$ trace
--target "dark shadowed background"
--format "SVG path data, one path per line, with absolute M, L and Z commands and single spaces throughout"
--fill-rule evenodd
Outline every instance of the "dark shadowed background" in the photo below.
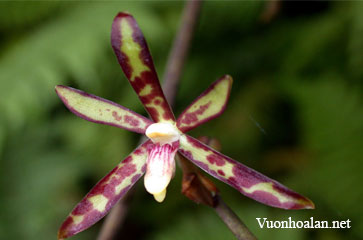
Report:
M 279 2 L 275 5 L 268 2 L 214 2 L 205 3 L 178 92 L 175 110 L 176 116 L 214 80 L 228 72 L 234 79 L 229 106 L 223 115 L 191 132 L 194 137 L 203 135 L 218 138 L 222 145 L 223 153 L 277 180 L 314 201 L 316 210 L 286 211 L 265 206 L 247 198 L 225 184 L 215 181 L 223 197 L 259 239 L 363 239 L 363 182 L 362 173 L 363 139 L 363 111 L 362 90 L 363 68 L 363 4 L 359 2 Z M 123 130 L 87 122 L 70 113 L 55 94 L 54 86 L 58 84 L 68 85 L 111 100 L 143 114 L 144 109 L 123 74 L 111 49 L 110 40 L 111 23 L 118 11 L 127 11 L 134 15 L 147 39 L 159 76 L 163 75 L 169 49 L 178 26 L 183 2 L 112 2 L 0 2 L 0 239 L 30 239 L 47 240 L 56 238 L 57 229 L 72 209 L 100 178 L 108 172 L 136 146 L 140 136 Z M 167 198 L 163 204 L 157 203 L 144 189 L 142 180 L 137 185 L 122 232 L 123 239 L 183 240 L 188 239 L 235 239 L 211 208 L 196 205 L 181 194 L 181 173 L 179 168 L 168 190 Z M 272 220 L 285 220 L 291 216 L 295 221 L 314 220 L 351 220 L 351 229 L 260 229 L 256 217 Z M 73 238 L 82 240 L 95 239 L 103 221 Z

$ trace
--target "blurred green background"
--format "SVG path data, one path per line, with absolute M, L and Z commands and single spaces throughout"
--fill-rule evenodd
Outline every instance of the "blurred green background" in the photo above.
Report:
M 359 2 L 278 2 L 276 6 L 268 2 L 205 2 L 202 13 L 178 92 L 175 109 L 176 116 L 214 80 L 226 73 L 233 75 L 234 83 L 228 108 L 223 115 L 191 132 L 193 136 L 205 135 L 218 138 L 222 145 L 222 152 L 271 177 L 313 200 L 316 205 L 316 210 L 286 211 L 265 206 L 247 198 L 225 184 L 215 181 L 224 199 L 245 222 L 254 234 L 261 239 L 363 239 L 363 189 L 362 185 L 363 123 L 362 81 L 363 77 L 363 4 Z M 148 41 L 158 73 L 162 77 L 171 43 L 179 24 L 183 3 L 147 1 L 125 2 L 0 2 L 0 239 L 56 239 L 57 229 L 72 209 L 100 178 L 108 172 L 135 147 L 139 139 L 137 134 L 111 127 L 94 124 L 78 118 L 69 112 L 55 94 L 54 86 L 62 83 L 114 101 L 143 114 L 144 110 L 123 74 L 111 49 L 110 40 L 111 22 L 118 11 L 128 11 L 135 16 Z M 125 239 L 235 239 L 211 208 L 194 204 L 180 193 L 181 173 L 179 169 L 169 188 L 164 204 L 159 204 L 144 190 L 142 180 L 137 185 L 121 235 Z M 256 219 L 266 217 L 270 220 L 285 220 L 290 216 L 295 220 L 351 220 L 351 229 L 260 229 Z M 103 221 L 71 239 L 95 239 Z

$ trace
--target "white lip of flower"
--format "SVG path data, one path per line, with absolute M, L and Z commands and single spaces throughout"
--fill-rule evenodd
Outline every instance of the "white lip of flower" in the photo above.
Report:
M 169 123 L 154 123 L 147 128 L 145 135 L 152 140 L 155 145 L 149 153 L 147 161 L 147 166 L 146 173 L 144 179 L 144 184 L 146 189 L 149 193 L 153 195 L 156 201 L 161 202 L 165 199 L 166 193 L 166 189 L 170 181 L 174 174 L 175 170 L 175 162 L 174 158 L 177 150 L 172 143 L 179 140 L 181 132 L 176 128 L 175 124 Z
M 145 135 L 153 141 L 153 143 L 160 143 L 160 145 L 163 145 L 168 143 L 170 144 L 175 141 L 179 140 L 181 134 L 177 127 L 174 124 L 166 122 L 162 122 L 158 123 L 155 123 L 150 125 L 146 130 Z

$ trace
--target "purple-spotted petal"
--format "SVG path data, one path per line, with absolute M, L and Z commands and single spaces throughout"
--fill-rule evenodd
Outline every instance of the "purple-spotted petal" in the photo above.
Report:
M 74 235 L 88 228 L 105 216 L 112 206 L 116 204 L 117 202 L 132 186 L 142 175 L 146 169 L 147 150 L 153 146 L 150 140 L 140 146 L 109 173 L 99 182 L 94 187 L 78 205 L 73 210 L 63 223 L 58 232 L 58 239 L 63 239 Z
M 64 86 L 59 85 L 55 88 L 58 95 L 64 103 L 69 110 L 78 116 L 84 119 L 92 122 L 104 124 L 114 126 L 142 134 L 145 133 L 146 129 L 152 122 L 148 119 L 124 107 L 110 101 L 84 92 L 76 89 Z
M 177 122 L 177 126 L 182 132 L 186 132 L 204 123 L 205 122 L 215 118 L 222 114 L 226 107 L 227 102 L 229 97 L 232 84 L 232 77 L 228 75 L 225 75 L 212 84 L 209 88 L 205 91 L 178 117 Z
M 130 83 L 138 95 L 145 108 L 155 122 L 168 121 L 174 121 L 175 119 L 172 111 L 164 95 L 159 82 L 149 50 L 143 35 L 134 18 L 130 15 L 126 13 L 119 13 L 115 18 L 113 22 L 111 36 L 111 43 L 118 60 L 124 72 Z
M 180 145 L 179 152 L 198 166 L 211 175 L 237 189 L 244 195 L 262 203 L 271 206 L 286 209 L 309 209 L 314 208 L 314 204 L 310 200 L 287 188 L 281 184 L 246 166 L 214 150 L 195 139 L 186 135 L 182 135 L 180 139 Z

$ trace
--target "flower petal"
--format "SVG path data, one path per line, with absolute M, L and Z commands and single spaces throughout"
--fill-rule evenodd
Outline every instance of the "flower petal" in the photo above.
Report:
M 222 114 L 226 107 L 230 92 L 232 84 L 232 76 L 226 75 L 219 79 L 215 82 L 206 90 L 178 117 L 177 122 L 177 126 L 182 132 L 186 132 L 204 123 L 205 122 L 215 118 L 221 114 Z
M 74 235 L 88 228 L 105 216 L 112 206 L 116 204 L 119 199 L 123 196 L 142 175 L 146 169 L 147 150 L 153 145 L 150 140 L 140 146 L 109 173 L 100 181 L 92 189 L 80 203 L 75 207 L 71 213 L 63 223 L 58 232 L 58 239 L 63 239 Z
M 134 18 L 130 15 L 126 13 L 119 13 L 115 18 L 113 22 L 111 36 L 111 43 L 118 60 L 124 72 L 130 83 L 138 95 L 145 108 L 155 122 L 166 121 L 174 121 L 175 119 L 172 111 L 164 95 L 159 82 L 149 50 L 143 35 Z
M 152 124 L 150 120 L 126 108 L 110 101 L 84 92 L 76 89 L 64 86 L 58 85 L 55 89 L 58 95 L 64 103 L 69 110 L 78 116 L 84 119 L 92 122 L 104 124 L 114 126 L 125 129 L 131 131 L 143 134 L 146 130 L 148 126 Z
M 270 206 L 287 209 L 309 209 L 314 208 L 314 204 L 310 200 L 287 188 L 281 184 L 234 160 L 214 150 L 195 139 L 186 135 L 182 135 L 180 139 L 180 145 L 179 152 L 198 166 L 213 176 L 237 189 L 243 194 L 255 200 Z
M 161 145 L 158 143 L 153 146 L 148 153 L 146 173 L 144 179 L 144 184 L 146 189 L 150 194 L 154 195 L 154 197 L 158 202 L 162 202 L 165 197 L 166 191 L 165 191 L 169 183 L 175 172 L 175 155 L 177 151 L 179 144 L 178 140 L 171 144 L 167 144 Z

